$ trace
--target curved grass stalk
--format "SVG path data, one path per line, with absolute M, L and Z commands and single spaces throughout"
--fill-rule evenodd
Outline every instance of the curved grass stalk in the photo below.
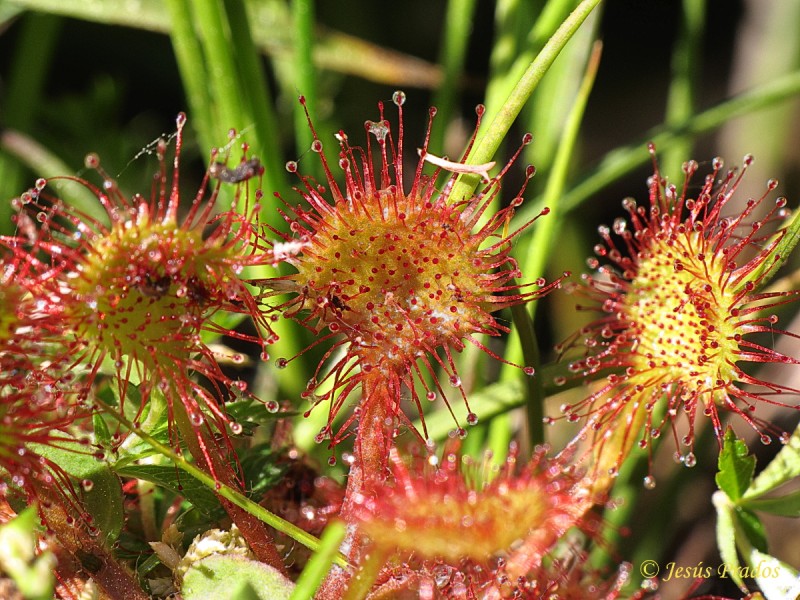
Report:
M 583 0 L 578 6 L 562 23 L 528 67 L 490 124 L 478 134 L 475 145 L 475 150 L 471 153 L 467 162 L 472 165 L 486 163 L 492 159 L 520 111 L 547 71 L 566 44 L 601 0 Z M 476 175 L 462 175 L 454 186 L 451 196 L 453 203 L 471 195 L 480 180 Z
M 279 531 L 285 534 L 315 552 L 321 549 L 320 540 L 291 523 L 274 514 L 229 486 L 217 482 L 210 476 L 178 454 L 171 448 L 157 440 L 111 407 L 97 399 L 97 406 L 109 416 L 145 442 L 154 450 L 171 461 L 179 468 L 222 497 Z M 343 556 L 337 554 L 332 561 L 341 566 L 347 568 L 348 564 Z
M 800 69 L 788 75 L 735 97 L 695 115 L 679 124 L 668 126 L 663 124 L 652 129 L 636 142 L 615 149 L 606 154 L 594 168 L 576 185 L 565 193 L 561 200 L 562 209 L 568 212 L 574 210 L 594 194 L 626 174 L 651 160 L 647 147 L 648 142 L 652 142 L 660 149 L 667 149 L 678 143 L 715 129 L 735 117 L 769 107 L 797 96 L 800 92 Z M 541 198 L 520 208 L 514 222 L 522 223 L 539 213 L 545 201 Z

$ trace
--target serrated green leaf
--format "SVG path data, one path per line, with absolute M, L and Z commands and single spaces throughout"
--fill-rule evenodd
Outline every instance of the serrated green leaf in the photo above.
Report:
M 752 499 L 764 495 L 790 480 L 800 476 L 800 427 L 798 427 L 781 450 L 755 479 L 744 495 L 745 498 Z
M 795 518 L 800 518 L 800 490 L 778 497 L 766 498 L 744 499 L 740 505 L 750 510 L 764 512 L 780 516 Z
M 730 427 L 725 433 L 723 447 L 718 460 L 718 472 L 715 478 L 718 487 L 727 494 L 731 500 L 736 501 L 740 499 L 751 484 L 755 468 L 756 458 L 750 455 L 746 444 L 738 438 Z
M 154 465 L 130 465 L 122 467 L 115 464 L 114 469 L 117 474 L 124 477 L 130 477 L 145 480 L 168 489 L 178 495 L 182 496 L 196 508 L 204 513 L 209 514 L 220 506 L 214 493 L 202 483 L 191 477 L 182 475 L 178 476 L 178 472 L 174 466 Z
M 739 531 L 745 534 L 750 545 L 763 552 L 767 552 L 767 544 L 766 533 L 760 519 L 752 512 L 737 507 L 735 514 L 739 527 Z
M 718 548 L 727 573 L 740 588 L 745 589 L 740 572 L 740 564 L 736 546 L 736 533 L 734 508 L 728 496 L 724 492 L 718 491 L 712 495 L 712 500 L 717 512 L 716 536 Z
M 257 561 L 237 556 L 212 555 L 193 564 L 184 577 L 181 592 L 184 600 L 278 600 L 290 599 L 294 584 L 275 569 Z M 238 595 L 244 589 L 246 594 L 256 593 L 255 597 L 250 595 L 242 596 Z
M 795 599 L 800 597 L 800 576 L 792 567 L 772 556 L 753 548 L 748 558 L 750 566 L 747 575 L 755 580 L 767 600 L 778 600 Z
M 93 518 L 93 524 L 100 529 L 102 541 L 109 547 L 117 539 L 124 523 L 122 486 L 119 479 L 105 462 L 101 462 L 93 454 L 88 454 L 85 446 L 75 443 L 73 447 L 62 444 L 62 448 L 36 444 L 32 446 L 39 455 L 49 460 L 77 480 L 76 489 L 80 491 L 84 507 Z
M 95 442 L 105 448 L 111 447 L 111 434 L 107 425 L 101 414 L 95 413 L 92 418 Z
M 279 455 L 267 444 L 259 444 L 244 451 L 240 457 L 240 462 L 244 476 L 244 481 L 249 495 L 260 495 L 276 485 L 283 477 L 286 472 L 286 467 L 278 462 Z

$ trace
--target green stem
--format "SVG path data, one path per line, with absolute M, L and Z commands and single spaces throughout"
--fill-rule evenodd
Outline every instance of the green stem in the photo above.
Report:
M 340 521 L 332 521 L 326 527 L 320 539 L 320 549 L 312 555 L 299 577 L 290 600 L 305 600 L 313 597 L 323 579 L 328 573 L 334 560 L 338 554 L 338 549 L 346 534 L 347 529 L 345 524 Z
M 179 468 L 222 497 L 279 531 L 285 534 L 315 552 L 321 548 L 319 540 L 291 523 L 279 517 L 227 485 L 217 482 L 208 474 L 186 460 L 172 449 L 138 427 L 131 421 L 98 399 L 96 401 L 100 409 L 148 444 L 157 452 L 170 460 Z M 340 554 L 333 559 L 340 566 L 347 567 L 348 563 Z
M 369 592 L 387 558 L 385 552 L 380 551 L 376 548 L 372 548 L 361 563 L 359 568 L 355 575 L 351 578 L 344 600 L 364 600 Z
M 316 121 L 316 103 L 317 97 L 316 70 L 313 63 L 315 13 L 313 0 L 292 0 L 291 4 L 293 19 L 293 43 L 295 83 L 300 94 L 304 96 L 306 101 L 306 107 L 313 121 Z M 308 126 L 304 109 L 300 103 L 294 103 L 295 131 L 296 143 L 299 154 L 310 148 L 313 138 Z
M 22 27 L 17 45 L 12 53 L 14 58 L 7 80 L 3 101 L 2 122 L 4 128 L 12 127 L 25 132 L 36 116 L 40 98 L 44 98 L 42 91 L 50 64 L 54 46 L 58 39 L 62 19 L 51 15 L 36 13 L 28 13 L 22 20 Z M 22 192 L 24 184 L 23 171 L 17 161 L 3 150 L 0 154 L 0 196 L 4 200 Z M 4 227 L 11 222 L 12 206 L 7 202 L 0 202 L 0 224 Z M 33 169 L 39 173 L 38 166 Z
M 652 160 L 647 150 L 647 143 L 652 141 L 657 148 L 666 149 L 682 141 L 712 130 L 737 116 L 763 109 L 796 96 L 800 91 L 800 71 L 796 71 L 791 74 L 742 94 L 698 114 L 679 124 L 670 127 L 661 125 L 649 131 L 642 139 L 611 151 L 574 187 L 566 192 L 561 200 L 562 210 L 569 211 L 575 209 L 594 194 L 639 166 Z M 515 219 L 518 223 L 527 221 L 540 211 L 544 203 L 539 200 L 521 208 Z
M 472 21 L 475 10 L 476 0 L 449 0 L 445 20 L 444 39 L 440 49 L 439 60 L 443 74 L 443 78 L 433 99 L 433 104 L 437 109 L 437 117 L 431 137 L 430 148 L 443 148 L 446 125 L 449 123 L 459 88 L 458 84 L 462 74 Z
M 199 31 L 201 44 L 206 58 L 208 79 L 207 84 L 211 84 L 212 100 L 217 110 L 217 124 L 226 129 L 233 128 L 240 130 L 250 124 L 252 119 L 245 109 L 242 94 L 242 90 L 237 77 L 236 59 L 231 42 L 231 34 L 225 10 L 220 0 L 195 0 L 192 4 Z
M 537 222 L 532 235 L 532 240 L 522 260 L 522 271 L 530 279 L 538 279 L 544 275 L 552 244 L 560 227 L 563 223 L 566 211 L 562 209 L 561 202 L 569 172 L 570 163 L 574 154 L 583 117 L 599 66 L 602 48 L 602 44 L 597 42 L 593 47 L 582 81 L 571 110 L 567 117 L 552 166 L 543 194 L 544 205 L 552 209 L 549 215 Z M 535 315 L 537 303 L 532 303 L 530 310 L 531 318 Z
M 601 0 L 583 0 L 579 5 L 563 22 L 529 66 L 506 100 L 498 113 L 488 126 L 479 133 L 475 149 L 470 155 L 468 164 L 481 164 L 490 161 L 499 147 L 522 108 L 555 59 L 580 26 Z M 480 180 L 479 175 L 461 175 L 454 187 L 451 197 L 454 203 L 471 195 Z
M 202 47 L 192 25 L 190 0 L 166 0 L 166 5 L 169 12 L 171 27 L 170 36 L 192 118 L 191 123 L 198 133 L 203 147 L 210 148 L 215 145 L 216 122 L 213 115 L 211 95 Z
M 706 0 L 683 0 L 682 20 L 678 38 L 675 42 L 672 60 L 673 75 L 668 94 L 665 122 L 668 126 L 683 122 L 695 113 L 695 89 L 699 74 L 700 59 L 706 11 Z M 691 153 L 691 141 L 687 139 L 675 145 L 661 157 L 662 171 L 673 178 L 679 176 L 682 163 L 687 160 Z
M 566 184 L 570 163 L 577 141 L 582 119 L 600 62 L 601 46 L 599 42 L 593 48 L 580 86 L 562 132 L 544 193 L 544 200 L 547 206 L 553 207 L 552 212 L 537 223 L 530 244 L 521 244 L 524 248 L 521 261 L 521 269 L 528 279 L 537 279 L 544 274 L 552 243 L 564 220 L 564 211 L 560 210 L 559 201 Z M 544 431 L 542 422 L 544 394 L 541 376 L 537 374 L 528 384 L 531 394 L 526 404 L 528 428 L 531 444 L 535 445 L 544 442 Z M 506 353 L 506 359 L 515 363 L 522 358 L 526 365 L 539 369 L 539 352 L 532 331 L 524 336 L 520 327 L 524 327 L 522 319 L 515 314 L 513 319 L 520 338 L 512 338 Z M 538 303 L 533 302 L 528 309 L 522 307 L 528 323 L 532 322 Z M 518 376 L 510 365 L 503 365 L 502 378 Z
M 287 190 L 286 175 L 279 139 L 280 124 L 272 108 L 274 104 L 261 64 L 261 58 L 252 36 L 250 23 L 245 5 L 241 0 L 224 0 L 231 31 L 236 33 L 232 36 L 231 45 L 235 54 L 237 71 L 234 75 L 238 82 L 238 92 L 245 98 L 246 114 L 252 117 L 256 135 L 256 141 L 253 149 L 262 160 L 264 171 L 262 185 L 267 191 L 261 202 L 262 206 L 262 216 L 265 220 L 275 218 L 275 200 L 272 192 Z
M 528 434 L 531 448 L 544 443 L 544 423 L 543 425 L 545 393 L 540 376 L 527 377 L 528 398 L 526 403 Z M 525 365 L 533 367 L 537 371 L 540 367 L 541 357 L 537 340 L 533 327 L 533 321 L 525 305 L 512 306 L 512 316 L 519 338 Z

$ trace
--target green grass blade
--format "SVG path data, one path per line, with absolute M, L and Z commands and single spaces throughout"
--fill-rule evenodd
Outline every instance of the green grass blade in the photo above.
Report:
M 702 44 L 706 18 L 706 0 L 683 0 L 682 19 L 678 37 L 675 42 L 672 59 L 673 76 L 668 94 L 665 122 L 668 126 L 684 122 L 696 112 L 695 105 L 696 87 L 700 72 Z M 690 158 L 692 146 L 690 138 L 673 145 L 670 149 L 663 153 L 660 162 L 664 173 L 671 179 L 676 181 L 680 180 L 681 165 Z
M 335 559 L 338 555 L 338 549 L 346 534 L 346 525 L 340 521 L 332 521 L 327 525 L 321 537 L 319 550 L 311 557 L 299 577 L 290 600 L 305 600 L 313 597 L 322 581 L 328 573 Z
M 496 116 L 486 128 L 481 128 L 475 147 L 468 160 L 468 164 L 480 164 L 490 161 L 499 147 L 522 108 L 555 59 L 572 36 L 600 2 L 600 0 L 583 0 L 579 5 L 563 22 L 528 67 L 511 92 Z M 479 181 L 479 176 L 462 175 L 454 186 L 451 197 L 454 202 L 467 197 L 473 192 Z
M 678 143 L 717 128 L 731 119 L 786 101 L 800 94 L 800 70 L 726 101 L 695 115 L 681 123 L 670 127 L 661 125 L 651 130 L 638 141 L 618 148 L 606 154 L 599 163 L 562 197 L 561 205 L 564 211 L 572 211 L 597 192 L 628 173 L 651 160 L 646 144 L 651 141 L 660 149 L 667 149 Z M 521 208 L 515 219 L 518 223 L 525 222 L 539 212 L 545 203 L 540 199 Z
M 443 75 L 442 81 L 434 95 L 433 104 L 437 109 L 437 116 L 431 136 L 430 147 L 440 149 L 444 147 L 444 139 L 446 127 L 450 121 L 459 89 L 459 82 L 462 76 L 471 27 L 476 5 L 476 0 L 449 0 L 445 20 L 443 40 L 439 55 L 439 61 Z

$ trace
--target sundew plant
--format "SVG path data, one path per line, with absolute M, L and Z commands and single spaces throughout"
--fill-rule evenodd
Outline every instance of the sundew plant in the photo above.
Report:
M 800 598 L 800 349 L 796 114 L 800 77 L 797 0 L 646 2 L 579 0 L 315 3 L 311 0 L 106 0 L 0 0 L 0 542 L 0 599 L 437 599 Z

